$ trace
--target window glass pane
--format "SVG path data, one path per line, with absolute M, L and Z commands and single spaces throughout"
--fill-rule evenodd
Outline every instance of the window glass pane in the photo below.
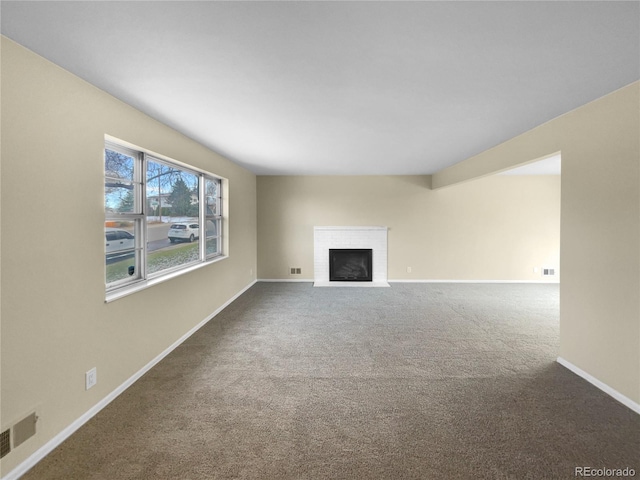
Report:
M 105 176 L 109 178 L 120 179 L 131 182 L 134 180 L 134 168 L 135 160 L 132 156 L 117 152 L 108 148 L 105 148 Z
M 208 217 L 206 223 L 206 255 L 208 256 L 220 253 L 220 244 L 219 240 L 220 224 L 220 219 Z
M 106 213 L 138 213 L 139 209 L 136 208 L 134 177 L 135 160 L 133 156 L 128 155 L 106 148 L 105 151 L 105 209 Z
M 135 189 L 134 185 L 106 179 L 105 184 L 105 210 L 107 214 L 112 213 L 136 213 L 135 200 Z
M 105 221 L 105 252 L 106 274 L 106 283 L 109 284 L 127 279 L 138 278 L 139 276 L 137 270 L 139 252 L 136 248 L 135 237 L 135 221 Z
M 220 244 L 219 240 L 220 230 L 220 222 L 219 218 L 220 212 L 220 204 L 219 200 L 220 190 L 220 184 L 219 180 L 206 178 L 204 183 L 205 185 L 205 194 L 206 206 L 205 210 L 206 220 L 206 255 L 209 256 L 220 253 Z
M 147 164 L 147 186 L 146 191 L 147 213 L 147 273 L 152 274 L 200 260 L 199 247 L 200 230 L 199 223 L 199 192 L 197 175 L 174 166 L 170 166 L 160 162 L 149 160 Z
M 219 215 L 219 181 L 211 179 L 205 179 L 205 189 L 206 211 L 206 216 L 213 215 Z

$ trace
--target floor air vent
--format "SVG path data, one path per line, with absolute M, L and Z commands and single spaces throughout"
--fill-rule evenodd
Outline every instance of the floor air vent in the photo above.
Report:
M 10 429 L 8 429 L 1 433 L 0 434 L 0 458 L 4 457 L 6 455 L 11 451 L 10 438 Z

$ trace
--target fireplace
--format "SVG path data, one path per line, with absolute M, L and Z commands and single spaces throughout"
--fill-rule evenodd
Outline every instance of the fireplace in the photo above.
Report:
M 383 226 L 314 226 L 314 287 L 389 287 L 387 280 L 387 234 L 388 228 Z M 337 266 L 330 260 L 330 250 L 357 251 L 368 251 L 371 256 L 371 260 L 364 263 L 364 267 L 368 272 L 367 279 L 344 278 L 340 280 L 331 279 L 331 269 Z M 356 275 L 349 271 L 345 276 L 343 271 L 343 277 L 362 276 L 361 272 Z M 352 266 L 352 270 L 359 270 L 361 268 Z
M 329 249 L 329 264 L 330 276 L 329 280 L 333 282 L 338 281 L 371 282 L 373 278 L 372 273 L 372 263 L 373 249 Z

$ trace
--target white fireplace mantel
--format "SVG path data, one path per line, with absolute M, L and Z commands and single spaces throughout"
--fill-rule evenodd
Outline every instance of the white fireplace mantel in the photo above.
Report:
M 387 280 L 387 238 L 388 228 L 383 226 L 315 226 L 314 231 L 314 286 L 320 287 L 333 286 L 366 287 L 389 287 Z M 372 249 L 372 282 L 331 282 L 329 274 L 329 249 Z

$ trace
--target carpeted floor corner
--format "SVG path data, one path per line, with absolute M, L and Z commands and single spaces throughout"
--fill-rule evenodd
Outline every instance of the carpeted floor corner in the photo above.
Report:
M 518 284 L 395 284 L 390 288 L 314 288 L 308 283 L 258 283 L 177 349 L 24 476 L 24 480 L 64 479 L 145 480 L 178 479 L 575 479 L 575 466 L 640 469 L 640 416 L 556 363 L 558 338 L 558 285 Z

